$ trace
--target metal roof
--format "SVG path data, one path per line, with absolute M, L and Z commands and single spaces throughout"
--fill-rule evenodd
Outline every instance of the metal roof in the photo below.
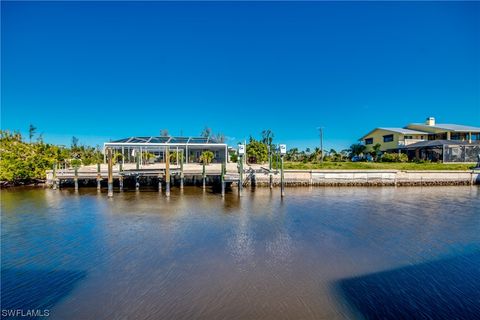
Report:
M 426 132 L 420 131 L 403 128 L 389 127 L 379 127 L 381 128 L 377 128 L 377 129 L 389 131 L 395 132 L 403 134 L 429 134 Z
M 123 144 L 136 144 L 134 143 L 143 144 L 221 144 L 225 144 L 213 138 L 197 137 L 165 136 L 141 136 L 139 137 L 132 137 L 115 140 L 107 142 L 107 144 L 112 144 L 116 143 Z
M 460 132 L 480 132 L 480 127 L 469 126 L 465 125 L 451 124 L 443 124 L 427 125 L 423 123 L 413 123 L 408 125 L 409 126 L 413 126 L 424 127 L 425 129 L 432 128 L 441 129 L 449 131 Z
M 381 130 L 403 134 L 417 134 L 426 135 L 429 133 L 420 131 L 410 129 L 393 127 L 377 127 L 361 137 L 359 140 L 363 140 L 366 137 L 370 135 L 377 130 Z

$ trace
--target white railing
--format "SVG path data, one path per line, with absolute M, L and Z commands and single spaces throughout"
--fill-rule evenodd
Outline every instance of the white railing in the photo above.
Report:
M 425 139 L 406 139 L 398 141 L 398 145 L 399 147 L 406 146 L 410 145 L 411 144 L 423 141 L 425 141 Z

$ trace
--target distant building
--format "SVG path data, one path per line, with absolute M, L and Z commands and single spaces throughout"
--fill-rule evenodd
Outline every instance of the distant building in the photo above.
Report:
M 412 123 L 402 128 L 380 127 L 373 130 L 359 139 L 367 147 L 367 151 L 372 151 L 373 146 L 379 143 L 381 152 L 403 152 L 408 154 L 410 158 L 414 158 L 434 161 L 453 162 L 475 162 L 479 152 L 480 144 L 480 127 L 454 124 L 437 124 L 434 117 L 428 117 L 425 123 Z
M 368 133 L 360 139 L 365 145 L 367 147 L 367 151 L 371 151 L 373 146 L 380 143 L 380 151 L 392 151 L 409 144 L 427 140 L 428 138 L 428 133 L 426 132 L 408 129 L 404 128 L 386 127 L 380 127 L 376 128 Z

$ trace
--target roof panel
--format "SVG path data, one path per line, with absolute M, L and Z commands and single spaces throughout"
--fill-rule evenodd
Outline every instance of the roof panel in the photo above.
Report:
M 122 139 L 110 141 L 113 143 L 124 143 L 128 141 L 129 140 L 131 139 L 129 138 L 124 138 Z
M 150 141 L 148 142 L 151 143 L 165 143 L 171 138 L 167 136 L 165 137 L 166 136 L 162 136 L 160 137 L 152 137 Z
M 431 128 L 449 130 L 447 131 L 468 132 L 480 132 L 480 127 L 468 126 L 469 125 L 448 124 L 442 124 L 428 125 L 421 123 L 413 123 L 409 125 L 411 125 L 420 127 L 424 127 L 426 129 Z
M 425 132 L 414 130 L 403 128 L 385 127 L 381 127 L 377 129 L 395 132 L 405 134 L 427 134 L 427 132 Z
M 198 137 L 192 138 L 194 137 L 192 137 L 189 142 L 191 144 L 204 144 L 208 142 L 208 138 Z
M 171 137 L 171 139 L 169 143 L 187 143 L 189 139 L 189 137 Z
M 132 137 L 130 141 L 128 142 L 131 143 L 146 143 L 148 141 L 149 137 Z
M 153 136 L 147 137 L 141 136 L 143 137 L 133 137 L 120 139 L 109 142 L 110 143 L 130 143 L 135 144 L 135 143 L 158 144 L 201 144 L 224 144 L 215 139 L 202 137 L 174 137 L 166 136 L 168 137 L 160 136 Z

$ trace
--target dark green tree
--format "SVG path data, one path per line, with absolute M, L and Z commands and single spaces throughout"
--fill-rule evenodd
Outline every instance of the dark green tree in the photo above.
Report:
M 250 140 L 246 147 L 246 153 L 249 160 L 255 163 L 263 163 L 267 161 L 268 159 L 268 153 L 267 146 L 263 143 L 254 139 L 253 137 L 250 137 Z
M 357 156 L 358 156 L 364 153 L 366 149 L 366 146 L 362 144 L 358 143 L 356 144 L 352 144 L 350 147 L 350 157 Z

